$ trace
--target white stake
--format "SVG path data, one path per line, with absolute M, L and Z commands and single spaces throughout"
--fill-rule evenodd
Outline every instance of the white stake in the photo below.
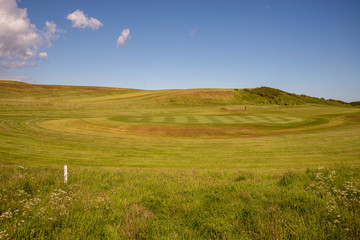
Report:
M 67 183 L 67 165 L 64 165 L 64 183 Z

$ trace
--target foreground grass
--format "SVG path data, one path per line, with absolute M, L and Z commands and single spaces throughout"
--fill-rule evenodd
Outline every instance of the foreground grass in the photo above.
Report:
M 196 239 L 360 239 L 360 184 L 360 173 L 358 168 L 337 167 L 333 168 L 321 168 L 298 173 L 290 172 L 279 175 L 260 175 L 249 172 L 231 171 L 144 169 L 108 169 L 78 168 L 69 170 L 69 183 L 63 184 L 62 169 L 46 168 L 29 168 L 21 167 L 1 167 L 0 176 L 0 239 L 7 239 Z

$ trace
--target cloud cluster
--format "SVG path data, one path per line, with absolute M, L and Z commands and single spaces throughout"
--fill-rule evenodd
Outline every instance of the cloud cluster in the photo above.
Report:
M 80 28 L 84 29 L 87 27 L 88 27 L 94 30 L 98 29 L 100 27 L 104 25 L 97 19 L 92 17 L 90 18 L 89 18 L 80 10 L 78 9 L 72 13 L 67 15 L 66 19 L 71 20 L 73 24 L 72 27 L 76 28 Z
M 42 32 L 43 39 L 46 41 L 47 47 L 51 47 L 52 45 L 52 41 L 58 39 L 59 37 L 59 33 L 66 32 L 58 28 L 56 24 L 52 22 L 46 21 L 45 24 L 45 31 Z
M 124 29 L 121 34 L 118 38 L 117 41 L 117 45 L 118 47 L 123 46 L 126 44 L 127 39 L 131 38 L 130 37 L 130 31 L 127 27 L 127 29 Z
M 35 25 L 30 22 L 27 13 L 27 9 L 19 8 L 16 0 L 0 0 L 0 72 L 9 69 L 13 69 L 36 66 L 36 61 L 42 59 L 48 59 L 48 53 L 40 50 L 43 46 L 48 48 L 52 47 L 52 42 L 60 37 L 61 33 L 65 32 L 57 27 L 57 26 L 54 22 L 46 21 L 45 26 L 42 30 L 38 29 Z M 97 19 L 92 17 L 89 18 L 79 9 L 69 14 L 65 18 L 72 21 L 72 27 L 82 29 L 89 28 L 96 30 L 104 25 Z M 117 41 L 117 47 L 124 46 L 130 37 L 130 31 L 128 28 L 123 30 Z
M 48 58 L 48 54 L 45 52 L 41 52 L 38 54 L 39 58 L 43 59 L 47 59 Z
M 84 29 L 88 27 L 94 30 L 96 30 L 102 26 L 104 25 L 97 19 L 92 17 L 88 18 L 86 14 L 82 11 L 78 9 L 75 11 L 67 15 L 66 18 L 67 19 L 72 21 L 72 27 L 75 28 L 79 28 Z M 124 46 L 126 45 L 126 41 L 131 38 L 130 37 L 130 31 L 128 28 L 123 30 L 121 34 L 117 39 L 117 47 Z
M 18 8 L 16 0 L 0 0 L 0 61 L 1 59 L 0 70 L 27 67 L 36 65 L 37 64 L 33 61 L 39 58 L 47 58 L 47 53 L 43 52 L 39 53 L 39 48 L 46 43 L 49 48 L 51 45 L 51 41 L 56 39 L 59 37 L 57 33 L 61 32 L 53 22 L 46 22 L 46 27 L 44 31 L 40 31 L 35 25 L 31 23 L 27 15 L 27 10 L 25 9 Z
M 2 61 L 0 65 L 0 70 L 9 69 L 14 69 L 27 67 L 31 67 L 36 66 L 36 64 L 35 62 L 21 61 Z

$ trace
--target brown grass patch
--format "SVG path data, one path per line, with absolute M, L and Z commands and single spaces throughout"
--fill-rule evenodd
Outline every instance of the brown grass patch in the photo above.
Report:
M 199 137 L 224 136 L 249 136 L 254 133 L 254 129 L 251 129 L 251 127 L 247 127 L 223 126 L 219 127 L 213 126 L 175 126 L 153 125 L 131 125 L 133 126 L 128 126 L 128 130 L 134 133 L 144 135 L 150 135 L 173 136 Z

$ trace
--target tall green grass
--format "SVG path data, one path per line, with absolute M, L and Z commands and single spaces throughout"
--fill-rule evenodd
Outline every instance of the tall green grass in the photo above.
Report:
M 128 168 L 112 169 L 70 168 L 68 184 L 63 184 L 62 169 L 46 168 L 29 168 L 21 167 L 1 167 L 0 178 L 0 223 L 0 239 L 182 239 L 358 239 L 360 235 L 359 225 L 360 203 L 359 169 L 346 167 L 320 168 L 300 173 L 290 172 L 279 175 L 263 175 L 235 170 L 223 171 L 148 169 L 132 169 Z

